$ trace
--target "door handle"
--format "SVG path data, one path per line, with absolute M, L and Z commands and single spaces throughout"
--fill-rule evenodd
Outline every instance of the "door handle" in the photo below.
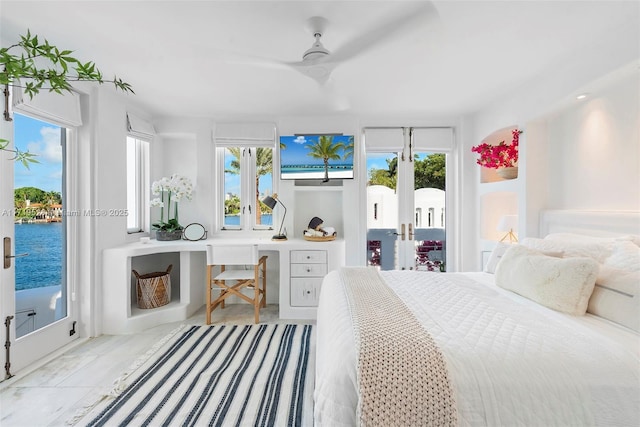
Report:
M 413 240 L 414 236 L 413 228 L 413 224 L 411 223 L 409 223 L 408 226 L 409 231 L 408 232 L 409 240 Z
M 11 238 L 7 237 L 4 237 L 3 242 L 3 246 L 4 252 L 3 250 L 4 258 L 4 269 L 10 268 L 11 266 L 11 259 L 14 258 L 24 257 L 30 255 L 27 253 L 12 255 L 11 254 Z
M 390 235 L 401 236 L 401 240 L 405 240 L 405 224 L 402 224 L 401 227 L 401 231 L 400 233 L 396 232 L 388 232 L 387 235 Z

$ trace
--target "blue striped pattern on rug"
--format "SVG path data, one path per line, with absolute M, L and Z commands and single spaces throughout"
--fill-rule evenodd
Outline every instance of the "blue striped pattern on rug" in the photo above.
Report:
M 194 326 L 177 335 L 128 377 L 128 386 L 114 399 L 97 406 L 82 419 L 89 420 L 87 426 L 154 426 L 158 425 L 209 426 L 305 426 L 313 424 L 314 339 L 312 325 L 270 324 L 266 325 L 240 325 Z

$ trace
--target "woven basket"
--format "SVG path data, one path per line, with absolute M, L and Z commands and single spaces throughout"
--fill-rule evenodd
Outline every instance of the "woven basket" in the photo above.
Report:
M 169 303 L 171 299 L 171 284 L 170 273 L 173 265 L 169 265 L 165 272 L 154 272 L 141 275 L 135 270 L 131 272 L 136 276 L 137 282 L 137 304 L 140 309 L 148 309 L 163 306 Z
M 336 235 L 326 236 L 308 236 L 303 234 L 303 238 L 308 241 L 321 242 L 332 241 L 336 239 Z

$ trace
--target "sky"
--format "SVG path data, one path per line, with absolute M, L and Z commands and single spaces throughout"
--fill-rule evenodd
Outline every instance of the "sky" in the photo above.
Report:
M 299 135 L 297 136 L 280 136 L 280 144 L 286 144 L 286 148 L 280 151 L 281 161 L 283 165 L 298 165 L 323 164 L 323 159 L 315 159 L 309 156 L 308 155 L 310 151 L 306 146 L 317 142 L 319 136 L 307 137 Z M 348 145 L 349 135 L 335 135 L 332 142 L 337 143 L 341 142 Z
M 241 185 L 239 174 L 235 175 L 230 173 L 225 173 L 225 194 L 233 194 L 239 196 L 241 195 L 240 185 Z M 273 193 L 272 188 L 272 174 L 266 174 L 260 177 L 259 190 L 260 194 L 270 195 Z M 231 170 L 231 163 L 235 158 L 225 150 L 226 151 L 225 160 L 225 170 Z
M 20 162 L 15 162 L 14 173 L 15 177 L 14 188 L 35 187 L 47 191 L 61 192 L 62 186 L 62 149 L 60 143 L 60 127 L 22 115 L 15 113 L 13 117 L 14 121 L 14 142 L 16 147 L 23 151 L 27 150 L 31 153 L 36 154 L 36 159 L 41 163 L 31 163 L 28 170 Z
M 367 170 L 376 169 L 381 169 L 388 170 L 388 165 L 386 160 L 396 157 L 396 155 L 392 153 L 367 153 Z

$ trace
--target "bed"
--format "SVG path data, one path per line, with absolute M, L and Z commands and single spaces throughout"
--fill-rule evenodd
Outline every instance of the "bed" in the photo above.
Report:
M 318 310 L 314 417 L 316 426 L 395 425 L 526 426 L 578 425 L 623 426 L 640 424 L 640 279 L 640 213 L 548 211 L 541 214 L 541 233 L 545 238 L 523 240 L 519 245 L 497 246 L 484 272 L 464 273 L 442 273 L 403 271 L 378 271 L 371 268 L 347 268 L 329 273 L 323 282 Z M 372 393 L 371 381 L 390 384 Z M 413 360 L 410 365 L 395 365 L 398 358 Z M 406 343 L 418 334 L 426 343 Z M 408 353 L 397 357 L 398 348 L 409 348 Z M 430 364 L 444 364 L 444 373 Z M 373 294 L 358 298 L 371 287 Z M 432 408 L 425 410 L 425 399 Z

